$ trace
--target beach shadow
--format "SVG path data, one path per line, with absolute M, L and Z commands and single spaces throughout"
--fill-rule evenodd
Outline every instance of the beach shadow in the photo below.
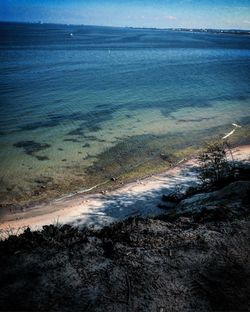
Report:
M 177 190 L 183 193 L 190 187 L 198 184 L 197 173 L 197 168 L 185 168 L 176 176 L 165 175 L 161 177 L 157 176 L 154 178 L 160 182 L 160 188 L 159 184 L 154 188 L 148 190 L 136 192 L 133 186 L 125 192 L 119 190 L 115 193 L 104 195 L 98 195 L 98 205 L 95 204 L 91 205 L 88 213 L 83 213 L 75 225 L 79 225 L 100 227 L 130 217 L 141 216 L 139 217 L 154 216 L 164 213 L 166 210 L 158 208 L 158 204 L 163 202 L 161 201 L 162 195 L 167 195 Z M 142 179 L 138 184 L 144 184 Z

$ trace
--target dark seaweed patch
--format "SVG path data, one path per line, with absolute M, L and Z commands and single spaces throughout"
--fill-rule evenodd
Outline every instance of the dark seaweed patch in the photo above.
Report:
M 84 160 L 86 160 L 97 157 L 93 155 L 89 155 L 89 153 L 87 156 L 82 159 Z
M 91 132 L 97 132 L 103 129 L 99 126 L 94 125 L 92 126 L 88 126 L 88 130 Z
M 40 185 L 47 184 L 53 182 L 53 178 L 48 176 L 42 176 L 38 178 L 35 178 L 34 182 Z
M 85 114 L 81 112 L 72 112 L 74 113 L 66 114 L 53 114 L 49 115 L 50 120 L 57 121 L 57 122 L 74 121 L 80 121 L 84 119 Z
M 58 104 L 64 102 L 64 100 L 62 99 L 57 99 L 53 102 L 56 104 Z
M 112 118 L 113 109 L 104 109 L 106 110 L 95 111 L 87 113 L 78 112 L 74 112 L 69 114 L 49 114 L 48 119 L 46 120 L 29 123 L 19 127 L 19 130 L 22 131 L 35 130 L 41 128 L 49 128 L 58 126 L 60 123 L 70 121 L 80 121 L 84 122 L 80 126 L 80 133 L 75 135 L 81 135 L 83 130 L 93 131 L 97 131 L 101 129 L 98 125 L 103 122 Z
M 101 130 L 102 129 L 100 125 L 103 122 L 112 119 L 112 116 L 113 110 L 104 110 L 100 111 L 92 112 L 84 114 L 80 114 L 81 119 L 78 119 L 83 121 L 77 128 L 67 133 L 67 135 L 80 136 L 84 136 L 85 131 L 86 132 L 96 132 Z
M 96 139 L 96 137 L 94 136 L 88 135 L 90 136 L 85 135 L 84 138 L 84 139 L 91 140 L 95 141 Z
M 73 138 L 70 138 L 62 140 L 65 141 L 77 143 L 82 142 L 80 140 Z
M 82 124 L 78 127 L 75 129 L 68 132 L 67 135 L 74 136 L 84 136 L 84 132 L 86 131 L 91 132 L 96 132 L 102 129 L 100 126 L 92 125 L 89 124 L 91 123 L 84 123 Z
M 181 108 L 192 106 L 193 107 L 207 107 L 212 105 L 209 101 L 206 101 L 202 98 L 193 98 L 191 99 L 182 99 L 168 100 L 164 100 L 156 102 L 155 101 L 149 102 L 144 102 L 143 105 L 138 105 L 142 103 L 130 103 L 128 107 L 131 110 L 138 110 L 148 108 L 158 108 L 161 112 L 164 117 L 169 117 L 170 114 L 180 109 Z
M 13 146 L 18 148 L 22 148 L 26 154 L 31 155 L 33 155 L 38 152 L 45 149 L 49 148 L 52 145 L 45 143 L 41 143 L 30 140 L 31 141 L 21 141 L 14 144 L 13 145 Z
M 46 156 L 42 156 L 36 155 L 34 156 L 40 161 L 46 161 L 50 159 Z
M 160 153 L 159 152 L 156 147 L 166 140 L 166 137 L 158 139 L 153 135 L 148 134 L 144 135 L 130 137 L 121 141 L 114 146 L 106 150 L 102 153 L 97 156 L 98 160 L 90 167 L 87 169 L 87 173 L 90 174 L 100 173 L 104 167 L 105 169 L 105 173 L 109 176 L 118 176 L 122 172 L 129 170 L 134 166 L 142 162 L 146 159 L 150 159 Z
M 238 100 L 243 101 L 247 100 L 249 98 L 247 96 L 241 95 L 238 97 Z
M 96 141 L 101 143 L 105 142 L 107 142 L 103 139 L 96 138 Z
M 87 143 L 81 146 L 84 148 L 89 147 L 91 146 L 89 145 L 91 144 Z
M 101 104 L 94 106 L 99 109 L 102 108 L 100 109 L 107 108 L 110 106 L 108 104 Z
M 59 123 L 58 121 L 52 120 L 45 120 L 47 121 L 43 121 L 35 122 L 24 125 L 19 128 L 21 131 L 25 131 L 34 130 L 41 128 L 45 128 L 56 127 Z
M 35 130 L 41 128 L 50 128 L 58 126 L 60 123 L 68 121 L 83 121 L 85 122 L 81 125 L 81 129 L 84 130 L 89 129 L 89 131 L 96 131 L 100 130 L 100 127 L 96 128 L 98 124 L 104 121 L 109 119 L 112 114 L 112 110 L 106 109 L 107 110 L 102 110 L 98 112 L 92 112 L 88 113 L 76 112 L 69 114 L 54 114 L 48 115 L 49 119 L 41 121 L 32 122 L 19 127 L 21 131 Z M 79 134 L 82 135 L 82 133 Z
M 171 164 L 176 161 L 175 151 L 191 147 L 195 148 L 213 135 L 218 133 L 219 128 L 215 127 L 208 130 L 198 131 L 193 130 L 186 133 L 170 133 L 159 135 L 147 134 L 134 136 L 122 139 L 118 138 L 118 142 L 113 146 L 106 149 L 95 157 L 96 159 L 92 165 L 86 169 L 86 173 L 93 176 L 95 175 L 99 177 L 101 175 L 106 178 L 109 177 L 116 177 L 125 172 L 131 172 L 134 168 L 138 168 L 144 164 L 152 166 L 167 162 Z
M 81 121 L 85 119 L 86 114 L 84 114 L 80 112 L 73 112 L 75 113 L 67 114 L 55 114 L 49 115 L 49 119 L 47 120 L 30 123 L 20 127 L 21 130 L 35 130 L 39 128 L 44 128 L 55 127 L 59 125 L 61 123 L 67 121 L 76 121 L 80 120 Z
M 214 119 L 214 117 L 205 117 L 203 118 L 199 118 L 195 119 L 189 118 L 191 119 L 175 119 L 179 122 L 201 122 L 201 121 Z
M 194 99 L 190 100 L 184 99 L 180 99 L 182 100 L 174 100 L 168 101 L 161 103 L 160 102 L 158 106 L 156 103 L 156 107 L 160 108 L 161 114 L 165 117 L 169 117 L 170 114 L 182 108 L 191 106 L 192 107 L 207 107 L 211 106 L 211 103 L 208 102 L 203 99 Z
M 244 116 L 246 117 L 242 117 L 239 122 L 239 124 L 245 126 L 245 125 L 249 125 L 250 123 L 250 116 Z M 237 123 L 237 120 L 236 121 Z
M 81 127 L 79 127 L 67 133 L 67 135 L 79 136 L 83 135 L 83 128 Z
M 223 101 L 227 100 L 231 101 L 229 100 L 244 101 L 249 100 L 250 93 L 246 92 L 248 93 L 233 96 L 233 97 L 229 95 L 226 96 L 226 95 L 216 97 L 211 100 L 215 101 Z
M 106 110 L 94 111 L 88 113 L 76 112 L 69 114 L 54 114 L 49 116 L 50 119 L 56 121 L 62 122 L 67 121 L 82 121 L 86 123 L 90 123 L 90 125 L 97 125 L 97 124 L 110 119 L 113 113 L 113 109 L 104 109 Z

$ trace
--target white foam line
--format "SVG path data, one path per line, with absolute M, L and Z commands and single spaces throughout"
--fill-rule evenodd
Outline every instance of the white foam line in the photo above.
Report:
M 60 201 L 65 199 L 70 198 L 78 194 L 81 194 L 86 193 L 98 187 L 99 186 L 103 185 L 109 182 L 109 180 L 107 180 L 103 182 L 95 185 L 94 186 L 87 189 L 82 190 L 74 193 L 69 193 L 71 194 L 67 195 L 55 200 L 54 202 L 60 202 Z
M 222 139 L 225 139 L 232 135 L 235 131 L 235 129 L 233 129 L 233 130 L 225 135 Z

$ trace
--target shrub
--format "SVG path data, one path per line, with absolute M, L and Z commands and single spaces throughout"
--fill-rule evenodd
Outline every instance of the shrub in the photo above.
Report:
M 218 141 L 211 143 L 207 144 L 203 152 L 198 156 L 198 160 L 200 164 L 200 169 L 199 178 L 204 186 L 218 186 L 222 184 L 226 180 L 232 176 L 233 172 L 233 163 L 230 163 L 227 157 L 228 150 L 231 156 L 232 155 L 230 147 L 227 142 L 222 142 Z

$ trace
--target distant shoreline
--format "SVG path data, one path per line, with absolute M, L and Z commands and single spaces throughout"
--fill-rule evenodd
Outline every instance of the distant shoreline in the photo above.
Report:
M 141 30 L 162 31 L 166 31 L 187 32 L 210 33 L 217 34 L 224 34 L 245 35 L 250 35 L 250 29 L 235 29 L 213 28 L 199 28 L 177 27 L 164 28 L 150 27 L 146 27 L 124 26 L 120 26 L 102 25 L 72 24 L 60 23 L 40 22 L 36 22 L 14 21 L 0 21 L 0 25 L 3 24 L 15 24 L 36 25 L 56 25 L 60 26 L 81 27 L 91 27 L 112 28 L 122 29 Z

